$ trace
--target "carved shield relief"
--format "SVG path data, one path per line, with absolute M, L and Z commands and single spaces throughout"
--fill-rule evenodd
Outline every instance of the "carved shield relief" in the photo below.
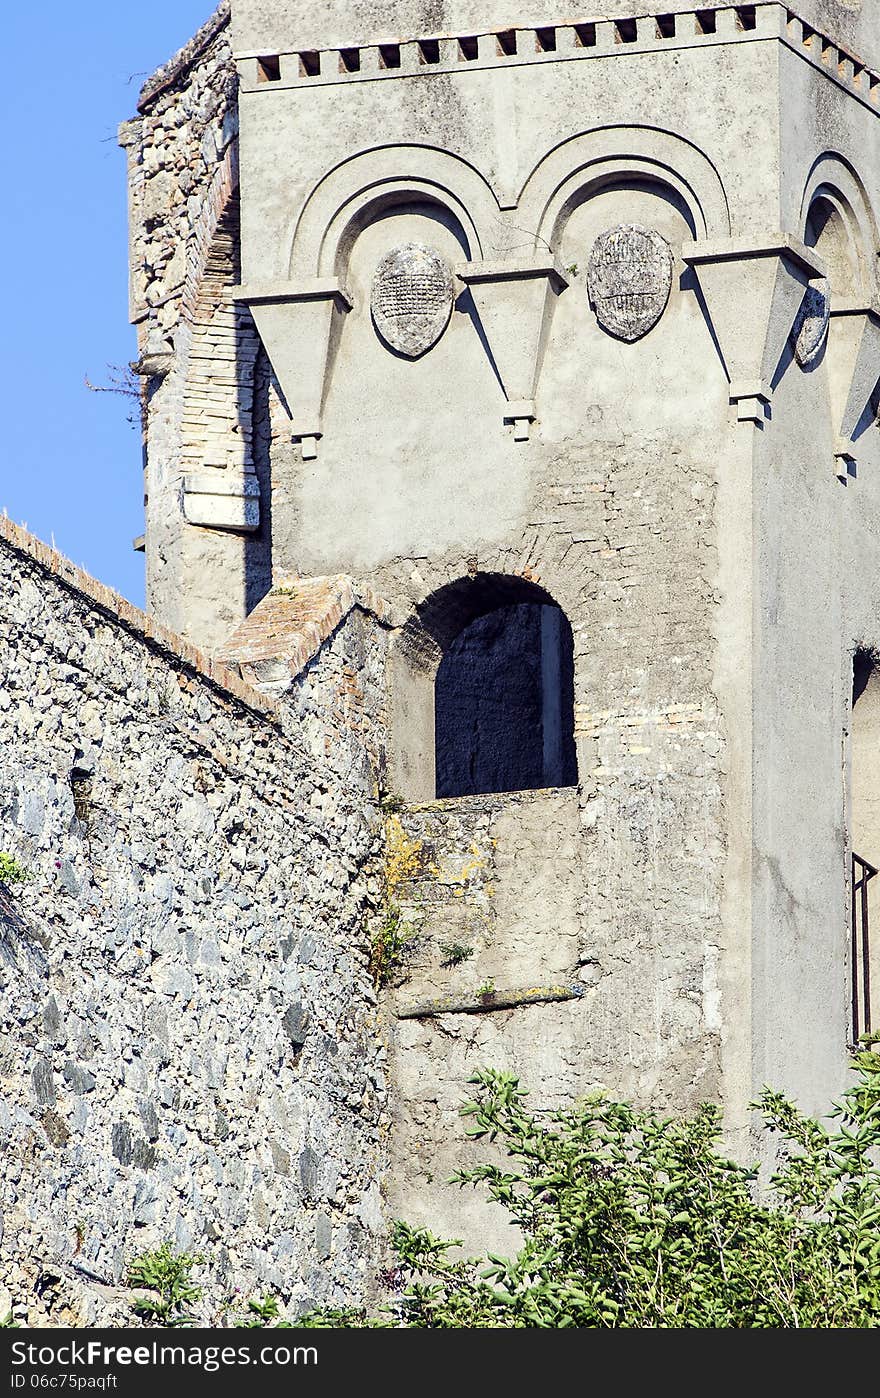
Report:
M 671 289 L 673 258 L 670 246 L 658 232 L 634 224 L 613 227 L 598 236 L 592 248 L 587 274 L 588 292 L 599 323 L 607 332 L 623 340 L 631 342 L 645 335 L 659 320 L 666 306 Z
M 374 274 L 371 296 L 371 309 L 376 328 L 386 343 L 403 355 L 414 358 L 428 350 L 439 340 L 449 321 L 455 295 L 454 277 L 450 266 L 436 249 L 416 243 L 408 243 L 395 248 L 383 257 Z
M 827 336 L 830 316 L 830 288 L 827 279 L 823 278 L 807 287 L 791 335 L 797 361 L 803 368 L 810 368 L 820 356 Z

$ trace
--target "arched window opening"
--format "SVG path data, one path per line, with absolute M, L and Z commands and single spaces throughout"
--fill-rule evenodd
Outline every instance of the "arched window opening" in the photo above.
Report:
M 850 816 L 852 868 L 851 951 L 852 1039 L 855 1043 L 859 1035 L 880 1024 L 880 878 L 875 875 L 880 866 L 880 671 L 876 657 L 866 650 L 858 650 L 854 656 L 853 673 L 851 739 Z
M 557 604 L 535 600 L 492 607 L 465 624 L 446 647 L 435 680 L 436 796 L 445 797 L 577 785 L 577 767 L 573 729 L 573 641 L 570 625 Z

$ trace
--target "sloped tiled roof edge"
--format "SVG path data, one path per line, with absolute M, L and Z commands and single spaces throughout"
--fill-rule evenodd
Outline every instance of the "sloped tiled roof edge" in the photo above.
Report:
M 357 607 L 373 616 L 383 625 L 391 625 L 388 605 L 384 599 L 345 573 L 319 577 L 283 579 L 261 600 L 223 645 L 219 658 L 225 663 L 248 667 L 269 660 L 286 662 L 292 677 L 299 675 L 352 611 Z

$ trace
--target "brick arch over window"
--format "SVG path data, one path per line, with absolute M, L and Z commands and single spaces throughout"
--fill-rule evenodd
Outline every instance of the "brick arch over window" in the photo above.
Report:
M 427 598 L 407 624 L 396 647 L 393 662 L 392 767 L 396 787 L 411 800 L 572 785 L 577 783 L 574 725 L 573 635 L 568 619 L 552 597 L 540 586 L 524 578 L 497 574 L 479 574 L 452 582 Z

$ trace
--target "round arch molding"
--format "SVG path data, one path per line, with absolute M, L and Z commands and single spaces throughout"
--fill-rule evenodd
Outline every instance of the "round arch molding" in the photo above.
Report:
M 878 245 L 877 223 L 865 185 L 850 162 L 837 152 L 826 151 L 815 160 L 805 181 L 799 214 L 799 233 L 808 242 L 808 221 L 815 202 L 820 199 L 825 201 L 838 213 L 855 262 L 857 286 L 851 288 L 860 299 L 871 300 L 876 294 L 876 279 L 873 269 L 874 255 Z
M 535 230 L 535 245 L 556 247 L 564 224 L 572 210 L 596 189 L 629 178 L 652 181 L 670 188 L 689 212 L 695 238 L 728 238 L 731 230 L 729 207 L 723 184 L 715 166 L 698 147 L 669 131 L 641 126 L 614 126 L 597 128 L 565 140 L 543 157 L 528 177 L 519 196 L 518 221 Z
M 340 275 L 350 240 L 376 211 L 410 201 L 434 203 L 447 211 L 461 228 L 472 258 L 480 258 L 492 244 L 492 231 L 498 220 L 500 208 L 493 191 L 481 173 L 466 161 L 437 148 L 419 145 L 391 145 L 359 153 L 326 173 L 307 197 L 293 233 L 289 265 L 290 280 Z

